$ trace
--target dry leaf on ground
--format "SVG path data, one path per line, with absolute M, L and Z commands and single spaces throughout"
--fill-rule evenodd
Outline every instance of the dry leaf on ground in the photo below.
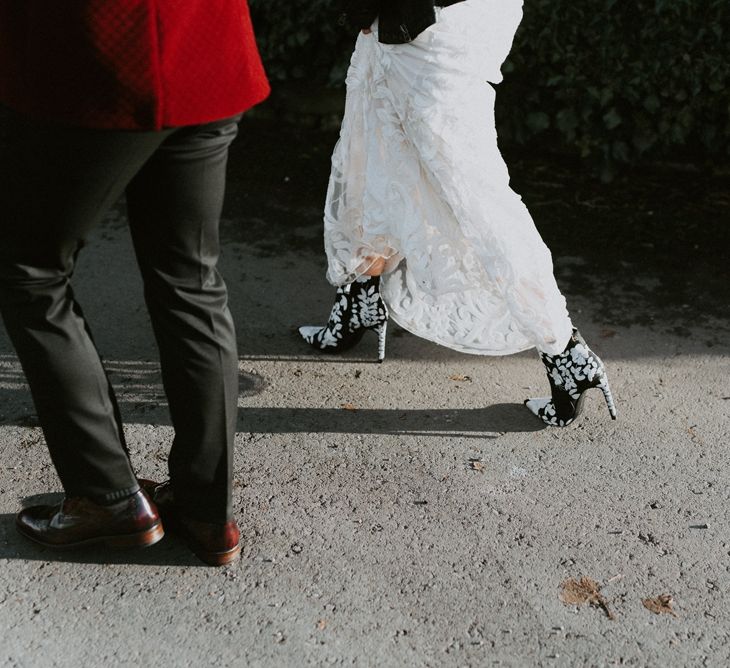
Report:
M 460 382 L 464 382 L 471 381 L 471 377 L 467 375 L 455 374 L 449 377 L 450 380 Z
M 567 579 L 561 583 L 561 591 L 558 598 L 566 605 L 574 605 L 579 606 L 586 603 L 603 609 L 609 619 L 615 619 L 614 615 L 609 608 L 606 600 L 600 593 L 601 587 L 598 582 L 590 578 L 584 576 L 578 579 Z
M 318 631 L 319 630 L 325 630 L 327 627 L 327 620 L 323 619 L 320 619 L 317 624 Z
M 341 404 L 341 408 L 345 410 L 352 411 L 356 411 L 357 407 L 353 404 L 349 402 Z
M 473 470 L 482 472 L 485 470 L 485 466 L 483 462 L 479 460 L 473 459 L 469 461 L 469 467 Z
M 678 617 L 672 607 L 673 599 L 671 595 L 664 594 L 654 598 L 643 599 L 642 602 L 645 608 L 656 614 L 663 614 L 661 613 L 669 614 L 676 618 Z

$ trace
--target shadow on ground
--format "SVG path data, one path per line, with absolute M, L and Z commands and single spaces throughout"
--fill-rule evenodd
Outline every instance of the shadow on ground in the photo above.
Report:
M 543 424 L 528 413 L 522 404 L 502 403 L 474 409 L 448 409 L 434 408 L 405 410 L 395 407 L 391 409 L 327 408 L 246 407 L 239 409 L 239 430 L 251 434 L 290 434 L 297 433 L 406 435 L 417 436 L 441 436 L 484 439 L 497 438 L 499 434 L 538 431 L 544 428 Z M 126 421 L 131 423 L 170 426 L 170 420 L 166 405 L 162 403 L 143 403 L 137 398 L 130 400 L 125 397 L 128 389 L 124 384 L 116 386 L 119 404 Z M 34 428 L 39 426 L 37 416 L 25 407 L 14 414 L 0 415 L 0 425 Z M 8 392 L 0 389 L 0 402 L 10 403 Z M 32 438 L 41 438 L 39 434 Z
M 441 436 L 484 439 L 497 438 L 500 433 L 538 431 L 546 427 L 527 412 L 522 404 L 495 404 L 484 408 L 451 410 L 435 409 L 406 410 L 340 409 L 302 408 L 245 408 L 241 410 L 242 426 L 250 433 L 284 433 L 315 432 L 329 434 L 380 434 L 422 436 Z

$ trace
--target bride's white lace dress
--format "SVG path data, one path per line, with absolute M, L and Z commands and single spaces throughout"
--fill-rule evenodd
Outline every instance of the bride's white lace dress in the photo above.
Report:
M 410 43 L 401 45 L 379 44 L 376 32 L 359 35 L 347 77 L 347 100 L 340 138 L 334 151 L 325 211 L 325 246 L 328 258 L 328 281 L 339 286 L 359 278 L 377 256 L 387 258 L 381 289 L 392 318 L 404 328 L 417 335 L 466 353 L 501 355 L 536 347 L 549 354 L 561 353 L 571 335 L 571 324 L 564 300 L 554 280 L 551 256 L 519 195 L 510 190 L 508 171 L 498 149 L 494 120 L 494 84 L 502 80 L 500 70 L 522 16 L 522 0 L 467 0 L 437 11 L 437 22 Z

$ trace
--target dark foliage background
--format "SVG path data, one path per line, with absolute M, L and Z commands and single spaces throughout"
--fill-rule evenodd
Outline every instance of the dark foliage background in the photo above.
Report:
M 511 54 L 503 69 L 505 81 L 500 87 L 498 122 L 502 141 L 526 144 L 543 139 L 578 157 L 590 158 L 608 177 L 620 165 L 644 159 L 714 159 L 726 164 L 730 155 L 730 2 L 726 0 L 541 0 L 526 0 L 523 20 Z M 318 86 L 341 87 L 353 44 L 353 33 L 338 25 L 339 0 L 249 0 L 267 69 L 274 83 L 306 82 L 315 91 Z

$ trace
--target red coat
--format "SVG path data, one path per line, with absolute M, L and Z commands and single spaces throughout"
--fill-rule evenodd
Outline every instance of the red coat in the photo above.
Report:
M 0 101 L 13 109 L 41 118 L 83 127 L 148 130 L 197 124 L 228 117 L 252 107 L 268 95 L 269 87 L 256 45 L 246 0 L 0 0 Z

